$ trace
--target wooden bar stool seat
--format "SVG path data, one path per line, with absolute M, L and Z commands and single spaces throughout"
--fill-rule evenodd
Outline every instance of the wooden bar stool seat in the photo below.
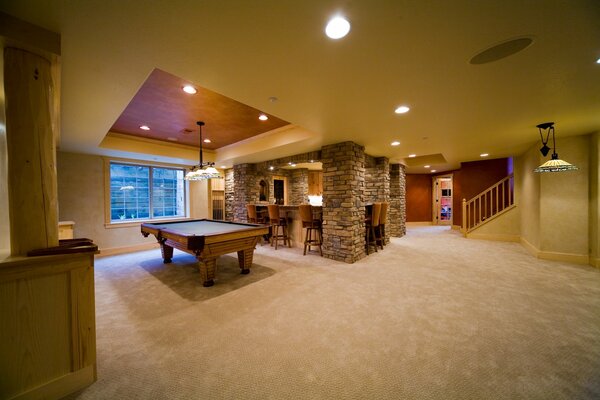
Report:
M 281 217 L 280 212 L 279 205 L 275 204 L 268 205 L 268 211 L 269 221 L 272 230 L 271 235 L 271 246 L 275 245 L 275 249 L 277 250 L 279 241 L 283 241 L 283 244 L 291 247 L 291 243 L 289 239 L 287 228 L 288 226 L 286 217 Z
M 366 235 L 366 251 L 368 256 L 370 249 L 372 245 L 377 253 L 377 242 L 376 229 L 378 229 L 381 211 L 381 203 L 374 203 L 371 208 L 371 214 L 367 216 L 365 220 Z
M 377 227 L 375 231 L 376 235 L 376 242 L 380 243 L 381 248 L 383 249 L 385 242 L 385 225 L 387 218 L 387 214 L 390 203 L 384 202 L 381 205 L 381 209 L 378 227 Z
M 315 218 L 313 214 L 313 209 L 312 205 L 299 205 L 299 212 L 302 223 L 302 228 L 306 228 L 306 233 L 304 243 L 304 255 L 306 255 L 307 247 L 310 253 L 312 246 L 317 246 L 322 257 L 322 222 L 320 218 Z
M 262 224 L 266 224 L 268 223 L 267 219 L 264 214 L 264 212 L 259 212 L 256 205 L 252 204 L 246 204 L 247 212 L 247 219 L 249 223 Z M 263 235 L 263 240 L 269 243 L 269 235 Z M 262 241 L 261 244 L 262 246 Z

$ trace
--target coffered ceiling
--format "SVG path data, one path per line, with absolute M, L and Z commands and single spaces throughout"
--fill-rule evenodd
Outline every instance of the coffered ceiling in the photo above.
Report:
M 144 82 L 131 101 L 109 131 L 140 137 L 194 146 L 199 146 L 199 129 L 197 125 L 198 119 L 205 123 L 202 134 L 203 142 L 203 149 L 217 149 L 290 124 L 285 121 L 222 95 L 196 85 L 156 68 Z M 190 95 L 182 90 L 188 84 L 197 92 Z M 259 119 L 260 115 L 269 118 L 265 120 Z
M 152 137 L 168 147 L 167 141 L 195 145 L 181 130 L 196 128 L 195 120 L 208 117 L 206 129 L 211 136 L 212 157 L 220 164 L 267 160 L 319 149 L 323 145 L 350 140 L 365 146 L 367 153 L 407 164 L 410 172 L 425 172 L 417 161 L 435 158 L 439 164 L 431 166 L 441 172 L 458 166 L 460 162 L 478 160 L 482 152 L 493 158 L 518 155 L 539 142 L 537 123 L 555 121 L 557 139 L 600 131 L 600 27 L 600 2 L 591 0 L 524 1 L 361 1 L 355 0 L 257 1 L 228 0 L 141 2 L 8 0 L 0 3 L 0 11 L 61 34 L 61 150 L 194 163 L 194 152 L 189 156 L 176 153 L 185 146 L 175 145 L 172 151 L 153 152 L 149 146 L 120 148 L 106 138 L 110 131 L 140 136 L 138 120 L 147 120 Z M 325 24 L 334 14 L 342 14 L 352 23 L 347 37 L 335 41 L 323 35 Z M 494 52 L 472 59 L 490 47 L 514 38 L 532 42 L 517 53 L 496 60 Z M 184 80 L 201 88 L 207 102 L 188 105 L 178 88 Z M 254 119 L 257 111 L 269 114 L 268 125 Z M 399 105 L 411 106 L 407 114 L 394 114 Z M 167 84 L 170 78 L 178 82 L 175 88 Z

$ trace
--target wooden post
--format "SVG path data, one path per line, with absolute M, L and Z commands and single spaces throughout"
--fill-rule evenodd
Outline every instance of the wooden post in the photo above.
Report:
M 464 236 L 466 236 L 467 230 L 467 216 L 466 211 L 467 213 L 466 204 L 466 199 L 463 198 L 462 203 L 462 232 Z
M 52 102 L 53 90 L 50 61 L 22 49 L 6 48 L 4 52 L 4 75 L 6 106 L 6 119 L 8 166 L 10 234 L 12 255 L 24 255 L 30 250 L 49 247 L 58 245 L 58 218 L 55 139 L 52 127 Z

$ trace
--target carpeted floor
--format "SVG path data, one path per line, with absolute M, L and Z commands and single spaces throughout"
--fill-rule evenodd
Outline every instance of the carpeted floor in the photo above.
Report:
M 203 288 L 192 256 L 177 251 L 172 264 L 163 265 L 159 250 L 96 259 L 96 303 L 98 362 L 98 382 L 69 398 L 88 399 L 546 399 L 600 399 L 600 270 L 585 266 L 534 259 L 520 244 L 462 239 L 458 232 L 438 227 L 415 227 L 382 250 L 352 265 L 327 260 L 312 254 L 303 257 L 301 250 L 257 246 L 252 273 L 241 276 L 234 256 L 222 256 L 218 262 L 218 280 L 213 288 Z

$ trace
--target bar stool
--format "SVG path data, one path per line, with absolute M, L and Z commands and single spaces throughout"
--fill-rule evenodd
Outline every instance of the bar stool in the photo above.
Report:
M 252 204 L 248 204 L 246 205 L 247 211 L 247 219 L 249 223 L 261 224 L 265 224 L 266 223 L 265 219 L 264 212 L 261 212 L 257 211 L 257 209 L 256 205 Z M 269 242 L 269 235 L 267 234 L 263 236 L 263 240 L 267 242 Z M 262 241 L 261 244 L 262 246 Z
M 381 212 L 381 203 L 374 203 L 371 208 L 372 208 L 371 215 L 365 219 L 366 233 L 366 247 L 367 255 L 370 254 L 369 251 L 371 245 L 373 245 L 377 253 L 377 241 L 376 230 L 379 225 L 380 216 Z
M 322 220 L 313 217 L 313 210 L 312 205 L 299 205 L 299 212 L 302 223 L 302 228 L 307 228 L 304 243 L 304 254 L 306 256 L 307 246 L 310 253 L 312 246 L 318 246 L 321 257 L 322 255 L 322 234 L 321 230 L 322 226 Z M 316 238 L 312 236 L 316 234 Z
M 376 241 L 380 241 L 381 246 L 382 250 L 385 244 L 385 226 L 387 218 L 387 214 L 389 206 L 389 202 L 384 202 L 382 203 L 381 204 L 381 209 L 378 228 L 376 230 L 377 238 L 376 236 Z
M 268 211 L 269 219 L 272 231 L 271 240 L 271 247 L 275 242 L 275 249 L 277 250 L 279 241 L 283 239 L 284 246 L 287 242 L 288 247 L 291 247 L 291 243 L 288 236 L 287 227 L 287 218 L 280 216 L 279 205 L 275 204 L 269 204 L 268 207 Z M 279 230 L 280 226 L 283 232 L 279 233 Z

